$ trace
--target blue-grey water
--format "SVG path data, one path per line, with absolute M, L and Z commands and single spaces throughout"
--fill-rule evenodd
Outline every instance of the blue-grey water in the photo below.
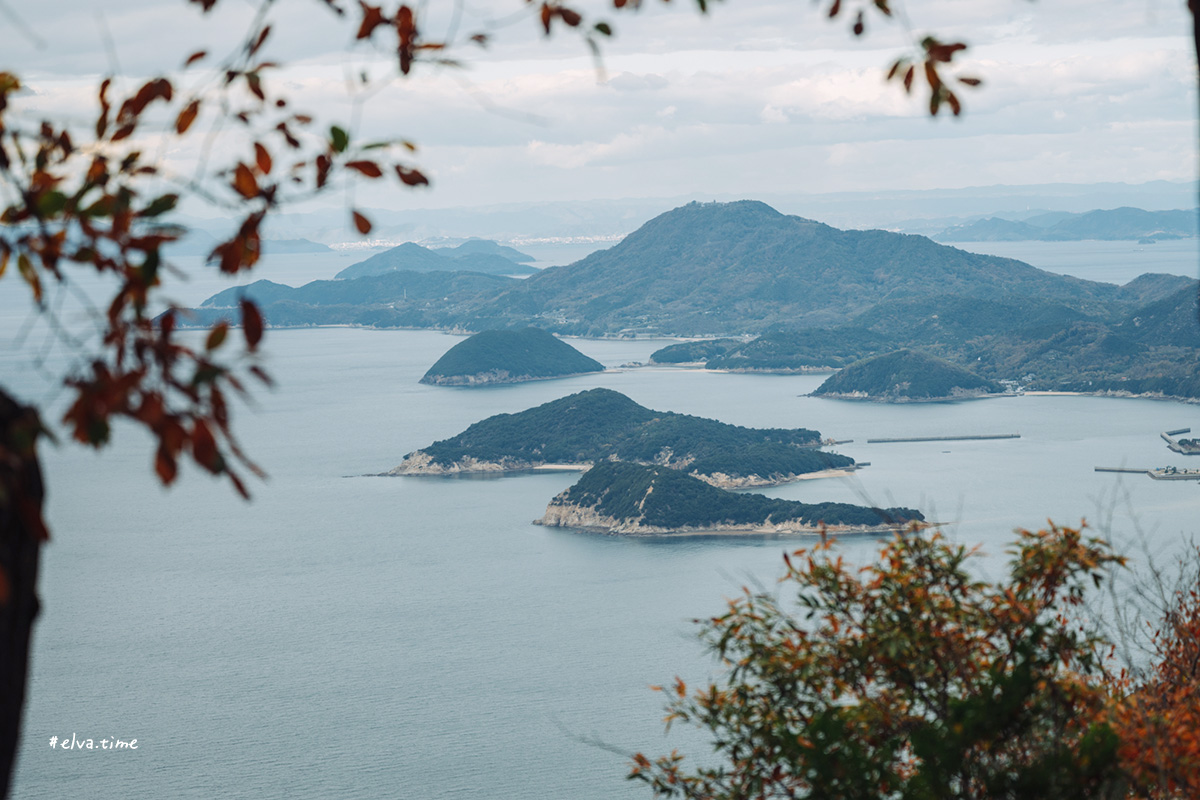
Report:
M 493 413 L 518 410 L 593 386 L 609 386 L 645 405 L 755 426 L 805 426 L 853 443 L 839 449 L 872 465 L 852 479 L 811 480 L 772 489 L 777 497 L 918 505 L 960 541 L 984 546 L 983 570 L 997 573 L 1013 528 L 1082 519 L 1126 544 L 1145 541 L 1169 558 L 1200 512 L 1198 484 L 1094 473 L 1094 466 L 1191 465 L 1165 448 L 1157 432 L 1186 426 L 1200 432 L 1200 406 L 1146 400 L 1031 396 L 952 404 L 888 406 L 806 398 L 821 376 L 754 376 L 667 369 L 613 370 L 600 375 L 479 390 L 419 386 L 417 378 L 460 337 L 428 332 L 328 328 L 271 331 L 266 344 L 277 387 L 237 413 L 236 425 L 246 448 L 271 475 L 247 505 L 224 484 L 190 469 L 170 491 L 155 485 L 145 436 L 123 427 L 114 446 L 99 455 L 68 444 L 45 453 L 54 539 L 45 550 L 42 592 L 46 609 L 36 629 L 32 679 L 15 790 L 17 798 L 566 798 L 588 800 L 650 796 L 626 780 L 621 750 L 703 752 L 701 741 L 678 730 L 664 738 L 659 698 L 646 687 L 681 675 L 693 684 L 717 673 L 694 639 L 690 619 L 715 613 L 744 585 L 771 587 L 782 571 L 780 555 L 797 541 L 725 538 L 664 541 L 612 538 L 530 525 L 552 496 L 574 482 L 571 474 L 537 474 L 482 480 L 360 477 L 393 467 L 404 454 Z M 1 366 L 7 384 L 40 401 L 62 404 L 29 360 L 30 339 L 14 348 L 13 332 L 25 317 L 11 290 L 0 294 Z M 260 276 L 297 283 L 330 275 L 348 262 L 329 255 L 270 262 Z M 609 367 L 645 359 L 662 341 L 572 341 Z M 866 445 L 868 437 L 1020 432 L 1018 440 Z M 50 736 L 138 739 L 138 750 L 51 750 Z M 869 559 L 875 543 L 848 539 L 841 546 L 852 560 Z M 214 285 L 204 277 L 180 291 L 189 303 L 208 294 Z M 1096 270 L 1121 270 L 1125 255 L 1115 249 Z M 50 373 L 70 355 L 59 347 L 48 354 Z

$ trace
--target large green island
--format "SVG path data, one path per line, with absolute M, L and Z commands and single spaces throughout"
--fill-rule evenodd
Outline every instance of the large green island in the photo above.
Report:
M 809 429 L 753 429 L 688 415 L 647 409 L 618 392 L 600 388 L 574 394 L 515 414 L 499 414 L 475 423 L 459 434 L 408 454 L 388 475 L 443 475 L 510 472 L 544 468 L 583 468 L 604 461 L 620 461 L 668 467 L 717 486 L 732 488 L 769 485 L 855 469 L 853 458 L 820 450 L 821 434 Z
M 535 524 L 595 530 L 618 535 L 675 535 L 732 534 L 776 535 L 830 533 L 872 533 L 899 528 L 911 522 L 924 522 L 924 516 L 918 511 L 906 508 L 873 508 L 842 503 L 811 504 L 726 491 L 670 468 L 606 461 L 595 464 L 574 485 L 555 497 Z
M 424 384 L 460 386 L 482 386 L 501 383 L 512 383 L 546 379 L 602 371 L 604 366 L 548 332 L 534 327 L 518 330 L 491 330 L 478 333 L 454 345 L 425 373 L 420 382 Z

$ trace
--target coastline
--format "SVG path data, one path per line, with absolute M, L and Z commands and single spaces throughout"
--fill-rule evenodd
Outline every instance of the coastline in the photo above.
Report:
M 405 457 L 401 464 L 390 470 L 376 474 L 381 477 L 439 477 L 500 476 L 525 473 L 548 472 L 585 472 L 592 467 L 593 463 L 540 463 L 505 461 L 480 461 L 469 457 L 448 466 L 434 463 L 430 456 L 422 451 L 417 451 Z M 779 486 L 797 481 L 850 476 L 862 466 L 856 464 L 849 467 L 831 468 L 807 473 L 791 474 L 774 479 L 757 476 L 733 476 L 723 473 L 704 475 L 692 472 L 691 476 L 722 489 L 743 489 Z
M 590 506 L 581 506 L 569 501 L 563 501 L 561 495 L 548 505 L 543 516 L 531 522 L 536 525 L 579 530 L 611 536 L 638 538 L 677 538 L 727 536 L 734 537 L 799 537 L 855 535 L 876 535 L 904 530 L 914 523 L 883 523 L 876 525 L 837 525 L 813 524 L 794 518 L 775 523 L 764 521 L 758 524 L 736 523 L 718 523 L 701 527 L 666 528 L 642 523 L 640 517 L 636 519 L 606 516 Z M 918 522 L 919 527 L 927 527 L 927 523 Z

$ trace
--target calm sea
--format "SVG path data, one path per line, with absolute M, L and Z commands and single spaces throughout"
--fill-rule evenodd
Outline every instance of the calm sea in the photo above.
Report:
M 606 385 L 648 406 L 756 426 L 806 426 L 852 442 L 840 451 L 871 464 L 854 479 L 805 481 L 769 491 L 780 497 L 918 506 L 957 539 L 984 548 L 981 571 L 998 573 L 1012 528 L 1083 519 L 1132 549 L 1144 542 L 1168 562 L 1200 513 L 1200 486 L 1093 472 L 1095 466 L 1195 465 L 1168 451 L 1157 436 L 1164 429 L 1200 426 L 1200 406 L 1141 400 L 1034 396 L 952 404 L 885 406 L 805 398 L 821 377 L 733 375 L 651 368 L 478 391 L 420 386 L 416 379 L 459 338 L 436 333 L 333 328 L 269 332 L 269 366 L 279 385 L 236 414 L 244 445 L 271 475 L 247 505 L 222 484 L 190 470 L 173 490 L 155 486 L 145 437 L 125 428 L 102 455 L 68 445 L 46 451 L 54 539 L 45 552 L 42 592 L 46 608 L 36 631 L 33 675 L 15 792 L 17 798 L 496 798 L 596 800 L 650 796 L 625 780 L 624 752 L 703 752 L 702 740 L 682 730 L 663 736 L 660 699 L 648 687 L 680 675 L 693 684 L 717 672 L 695 640 L 690 619 L 715 613 L 744 586 L 773 588 L 791 540 L 721 539 L 662 541 L 621 539 L 532 526 L 550 498 L 573 482 L 571 474 L 526 475 L 484 480 L 362 477 L 394 466 L 403 455 L 493 413 L 517 411 L 579 390 Z M 44 402 L 62 404 L 28 356 L 46 340 L 37 325 L 18 348 L 12 342 L 25 316 L 10 290 L 0 304 L 5 382 Z M 261 276 L 294 283 L 330 275 L 349 261 L 334 255 L 269 262 Z M 609 367 L 645 359 L 662 341 L 572 341 Z M 866 438 L 1019 432 L 1017 440 L 867 445 Z M 63 750 L 49 747 L 50 738 L 138 739 L 137 750 Z M 1098 277 L 1129 269 L 1125 243 L 1090 251 Z M 852 560 L 869 560 L 875 542 L 849 539 L 840 545 Z M 191 283 L 179 297 L 194 302 L 214 289 L 207 279 Z M 52 373 L 73 354 L 50 348 L 45 371 Z

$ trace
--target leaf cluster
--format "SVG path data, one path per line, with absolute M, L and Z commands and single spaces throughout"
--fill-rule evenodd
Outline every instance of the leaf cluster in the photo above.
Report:
M 1112 796 L 1122 777 L 1114 759 L 1119 739 L 1100 715 L 1107 700 L 1102 664 L 1105 641 L 1073 619 L 1088 584 L 1102 581 L 1107 570 L 1122 562 L 1104 543 L 1076 529 L 1054 527 L 1038 532 L 1020 531 L 1008 579 L 995 584 L 974 579 L 965 567 L 969 552 L 938 534 L 898 535 L 884 547 L 875 563 L 855 571 L 826 543 L 789 555 L 784 585 L 797 593 L 790 605 L 766 593 L 743 593 L 724 615 L 702 622 L 701 635 L 725 665 L 723 680 L 692 692 L 679 680 L 669 694 L 667 721 L 693 723 L 711 734 L 719 764 L 691 767 L 679 752 L 655 759 L 635 754 L 630 777 L 647 783 L 658 796 L 697 798 L 1084 798 Z

